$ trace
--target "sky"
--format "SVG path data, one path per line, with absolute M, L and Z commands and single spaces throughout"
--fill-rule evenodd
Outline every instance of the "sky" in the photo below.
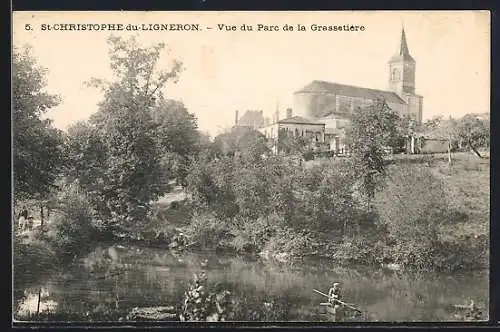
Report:
M 164 42 L 170 50 L 162 56 L 159 67 L 167 70 L 174 59 L 182 61 L 184 69 L 177 84 L 167 84 L 164 93 L 169 98 L 183 101 L 189 111 L 197 116 L 200 129 L 214 136 L 233 124 L 235 110 L 239 110 L 240 117 L 246 110 L 262 110 L 270 118 L 278 105 L 282 117 L 287 107 L 293 107 L 292 94 L 315 79 L 384 90 L 388 89 L 388 60 L 396 52 L 404 25 L 410 52 L 416 62 L 416 93 L 423 96 L 423 118 L 428 119 L 438 115 L 459 117 L 465 114 L 490 112 L 490 17 L 488 11 L 421 11 L 323 12 L 13 12 L 13 44 L 17 46 L 30 45 L 39 64 L 48 70 L 48 92 L 62 96 L 63 101 L 59 106 L 49 111 L 46 116 L 54 120 L 54 125 L 63 130 L 76 121 L 85 120 L 98 109 L 96 105 L 102 98 L 102 93 L 83 84 L 91 78 L 111 78 L 107 38 L 112 35 L 127 38 L 134 34 L 144 46 Z M 43 31 L 41 25 L 62 23 L 136 24 L 200 24 L 200 31 Z M 327 26 L 346 24 L 364 26 L 364 31 L 311 31 L 312 24 Z M 280 31 L 255 31 L 258 24 L 279 26 Z M 237 31 L 218 31 L 218 24 L 235 25 Z M 239 31 L 242 24 L 255 26 L 253 31 Z M 295 31 L 282 31 L 284 24 L 292 26 Z M 307 31 L 297 31 L 297 24 L 305 26 Z

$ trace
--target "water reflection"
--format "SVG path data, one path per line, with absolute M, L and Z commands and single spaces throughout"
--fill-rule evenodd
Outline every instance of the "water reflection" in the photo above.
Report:
M 49 287 L 43 287 L 36 292 L 29 289 L 25 290 L 23 300 L 19 303 L 17 312 L 17 316 L 24 317 L 29 316 L 33 314 L 44 312 L 56 312 L 57 308 L 57 302 L 51 299 L 50 298 L 50 294 Z
M 409 275 L 381 270 L 334 268 L 327 262 L 311 262 L 305 266 L 289 266 L 249 261 L 239 258 L 219 257 L 212 253 L 186 254 L 175 254 L 163 249 L 111 246 L 97 248 L 91 254 L 69 267 L 65 272 L 54 275 L 51 279 L 26 294 L 18 306 L 16 318 L 20 320 L 32 319 L 38 308 L 38 289 L 43 289 L 38 311 L 43 314 L 42 319 L 51 320 L 104 321 L 124 319 L 134 307 L 172 306 L 179 308 L 183 301 L 184 292 L 193 274 L 206 269 L 209 281 L 231 291 L 238 303 L 239 312 L 236 316 L 240 320 L 273 320 L 314 321 L 322 318 L 320 304 L 325 299 L 313 292 L 313 288 L 326 291 L 333 280 L 342 281 L 346 301 L 357 305 L 368 312 L 372 321 L 444 321 L 457 319 L 447 310 L 452 304 L 466 303 L 471 299 L 483 308 L 487 308 L 488 288 L 488 275 L 454 277 L 431 275 Z M 267 306 L 273 305 L 272 315 L 261 310 Z

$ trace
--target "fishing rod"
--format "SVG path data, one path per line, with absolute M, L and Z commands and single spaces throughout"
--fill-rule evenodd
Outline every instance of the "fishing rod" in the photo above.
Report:
M 360 313 L 364 313 L 362 311 L 342 301 L 336 299 L 335 301 L 347 307 Z M 312 290 L 328 298 L 331 298 L 328 295 L 318 290 L 314 289 Z

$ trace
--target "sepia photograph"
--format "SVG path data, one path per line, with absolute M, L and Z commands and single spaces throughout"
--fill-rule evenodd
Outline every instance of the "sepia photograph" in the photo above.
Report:
M 403 11 L 135 12 L 121 11 L 69 12 L 13 11 L 12 20 L 12 323 L 18 323 L 189 322 L 456 322 L 489 320 L 490 214 L 490 11 L 463 11 Z

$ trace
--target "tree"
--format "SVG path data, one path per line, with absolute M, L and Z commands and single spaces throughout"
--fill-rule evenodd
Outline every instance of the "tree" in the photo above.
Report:
M 164 152 L 164 161 L 170 165 L 172 174 L 179 184 L 186 185 L 185 180 L 191 158 L 197 156 L 200 151 L 200 134 L 197 129 L 197 120 L 194 114 L 188 112 L 183 103 L 178 101 L 161 99 L 158 103 L 158 106 L 153 109 L 153 117 L 158 126 L 157 131 L 160 147 Z
M 22 50 L 14 49 L 13 56 L 13 108 L 12 112 L 13 122 L 14 195 L 18 199 L 35 198 L 35 196 L 45 196 L 51 191 L 63 164 L 64 158 L 62 150 L 63 137 L 62 132 L 53 127 L 49 119 L 42 120 L 41 116 L 60 103 L 60 98 L 45 91 L 47 85 L 46 76 L 46 70 L 38 65 L 29 48 L 25 48 Z
M 456 130 L 459 139 L 466 143 L 469 148 L 480 158 L 482 157 L 478 150 L 479 147 L 485 147 L 489 146 L 490 134 L 489 122 L 484 120 L 479 119 L 478 117 L 472 114 L 467 114 L 458 121 Z
M 200 152 L 203 151 L 211 149 L 212 141 L 210 134 L 207 132 L 201 132 L 200 130 L 199 135 L 199 139 L 198 144 Z
M 452 165 L 452 154 L 454 142 L 456 142 L 458 136 L 457 127 L 457 120 L 450 116 L 447 120 L 441 120 L 435 130 L 440 134 L 441 137 L 445 137 L 448 141 L 448 166 L 451 167 Z
M 283 131 L 280 131 L 278 141 L 278 151 L 283 151 L 287 153 L 287 154 L 303 156 L 310 149 L 310 144 L 306 141 L 304 137 L 300 136 L 294 136 L 290 135 Z
M 106 153 L 103 141 L 95 127 L 86 122 L 80 121 L 69 127 L 65 147 L 68 162 L 66 168 L 66 174 L 68 178 L 74 179 L 78 179 L 81 186 L 88 189 L 88 187 L 96 184 L 96 182 L 102 181 L 104 171 L 103 167 L 106 161 Z
M 298 210 L 306 215 L 305 221 L 311 229 L 319 230 L 324 233 L 341 232 L 342 235 L 347 235 L 350 228 L 356 223 L 355 216 L 356 205 L 354 202 L 352 193 L 354 181 L 353 171 L 351 166 L 347 160 L 339 160 L 335 164 L 329 163 L 320 164 L 305 169 L 301 181 L 302 200 L 301 198 Z
M 149 208 L 150 202 L 166 192 L 167 188 L 160 180 L 162 176 L 161 158 L 164 150 L 160 145 L 159 135 L 162 131 L 160 124 L 154 118 L 154 109 L 163 107 L 164 99 L 162 90 L 167 82 L 177 80 L 182 65 L 176 61 L 170 71 L 157 70 L 160 54 L 166 45 L 161 43 L 149 48 L 141 47 L 134 37 L 127 40 L 111 36 L 108 40 L 110 47 L 110 60 L 115 79 L 110 82 L 94 78 L 89 84 L 101 88 L 104 93 L 104 99 L 99 105 L 98 112 L 91 117 L 90 121 L 102 143 L 105 153 L 105 163 L 101 196 L 106 205 L 100 211 L 104 218 L 112 225 L 127 226 L 131 223 L 143 220 Z
M 443 120 L 443 116 L 433 116 L 432 118 L 423 123 L 423 127 L 428 130 L 432 130 L 438 128 L 442 122 Z
M 384 161 L 385 149 L 395 141 L 398 136 L 397 124 L 400 118 L 395 112 L 390 109 L 385 100 L 380 99 L 363 109 L 359 108 L 352 114 L 350 126 L 347 131 L 347 136 L 351 146 L 353 167 L 360 184 L 360 190 L 367 199 L 368 207 L 370 207 L 370 201 L 374 197 L 375 191 L 379 183 L 378 177 L 385 174 L 385 165 Z
M 252 159 L 259 159 L 264 154 L 269 153 L 265 136 L 253 129 L 248 127 L 236 127 L 215 137 L 213 144 L 216 151 L 222 155 L 233 155 L 237 153 L 244 157 L 248 157 Z
M 380 216 L 380 220 L 389 232 L 389 239 L 395 244 L 394 257 L 397 263 L 416 266 L 423 268 L 433 264 L 433 251 L 438 241 L 439 229 L 441 224 L 445 222 L 449 208 L 442 181 L 435 177 L 429 169 L 420 165 L 401 164 L 388 175 L 386 188 L 377 195 L 377 211 Z
M 65 169 L 66 182 L 72 183 L 76 179 L 80 187 L 86 191 L 91 201 L 98 210 L 103 210 L 105 206 L 105 198 L 101 195 L 106 178 L 105 173 L 107 162 L 107 152 L 104 143 L 104 139 L 95 126 L 87 122 L 80 121 L 69 127 L 65 146 L 66 150 L 67 162 Z
M 401 152 L 405 150 L 406 142 L 407 138 L 411 135 L 417 130 L 419 129 L 415 121 L 408 116 L 401 116 L 396 119 L 396 132 L 388 138 L 388 145 L 392 150 L 395 153 Z

